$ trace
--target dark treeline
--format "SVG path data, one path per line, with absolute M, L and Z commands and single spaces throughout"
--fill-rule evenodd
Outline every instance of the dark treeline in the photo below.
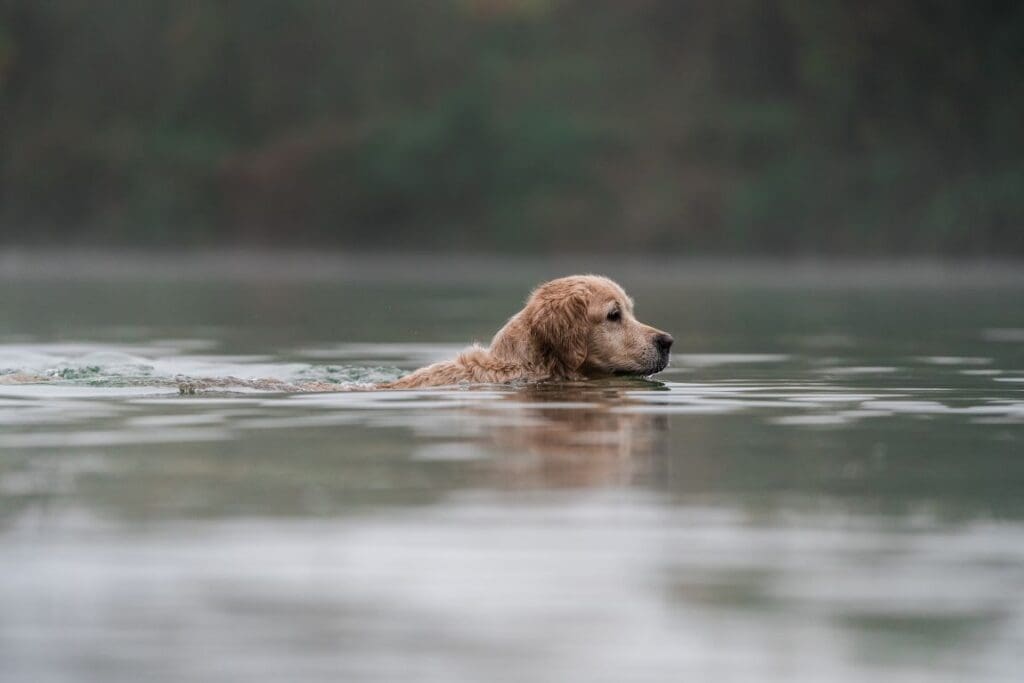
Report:
M 317 244 L 372 248 L 563 249 L 700 252 L 999 255 L 1024 253 L 1024 4 L 1015 0 L 731 0 L 387 0 L 381 1 L 285 0 L 0 0 L 0 230 L 6 243 L 117 244 Z

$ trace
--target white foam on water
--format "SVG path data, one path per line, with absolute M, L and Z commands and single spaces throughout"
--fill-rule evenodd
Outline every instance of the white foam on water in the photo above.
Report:
M 203 347 L 197 340 L 185 340 L 178 349 L 173 346 L 174 340 L 162 340 L 151 344 L 107 345 L 87 343 L 33 344 L 0 344 L 0 387 L 31 385 L 117 387 L 150 386 L 156 391 L 175 391 L 179 381 L 211 379 L 220 380 L 241 379 L 237 386 L 226 385 L 222 387 L 234 391 L 253 390 L 243 382 L 265 380 L 295 383 L 323 381 L 341 384 L 389 381 L 398 378 L 399 372 L 391 368 L 356 366 L 319 366 L 306 363 L 282 362 L 267 354 L 197 354 L 192 352 Z M 4 382 L 5 377 L 17 380 Z

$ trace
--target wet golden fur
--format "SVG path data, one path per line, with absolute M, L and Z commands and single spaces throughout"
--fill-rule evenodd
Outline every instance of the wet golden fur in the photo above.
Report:
M 454 359 L 424 367 L 394 382 L 383 384 L 378 388 L 403 389 L 469 383 L 493 383 L 582 380 L 619 374 L 650 375 L 665 368 L 672 339 L 669 335 L 637 321 L 633 314 L 633 302 L 618 284 L 602 276 L 578 275 L 558 279 L 542 284 L 533 291 L 522 310 L 511 318 L 492 340 L 488 348 L 473 346 Z

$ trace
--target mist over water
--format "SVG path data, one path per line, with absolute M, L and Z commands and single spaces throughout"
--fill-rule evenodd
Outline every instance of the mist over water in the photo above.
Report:
M 526 680 L 1013 681 L 1019 678 L 1024 629 L 1024 283 L 1012 278 L 926 278 L 881 270 L 877 282 L 758 269 L 734 281 L 624 268 L 609 271 L 636 299 L 638 317 L 675 335 L 672 365 L 656 377 L 563 385 L 493 386 L 402 392 L 295 393 L 228 386 L 180 397 L 178 379 L 210 377 L 352 384 L 385 381 L 491 337 L 539 278 L 567 274 L 534 261 L 493 274 L 426 265 L 402 279 L 354 271 L 196 273 L 175 281 L 165 273 L 0 272 L 6 294 L 0 300 L 0 676 L 14 680 L 348 680 L 511 681 Z

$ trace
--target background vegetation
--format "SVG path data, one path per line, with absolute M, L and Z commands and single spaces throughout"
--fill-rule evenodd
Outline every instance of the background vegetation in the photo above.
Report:
M 590 250 L 874 254 L 1024 255 L 1024 3 L 1014 1 L 886 0 L 391 0 L 206 0 L 0 0 L 0 240 L 7 243 L 116 244 L 275 244 L 554 252 L 584 241 Z

